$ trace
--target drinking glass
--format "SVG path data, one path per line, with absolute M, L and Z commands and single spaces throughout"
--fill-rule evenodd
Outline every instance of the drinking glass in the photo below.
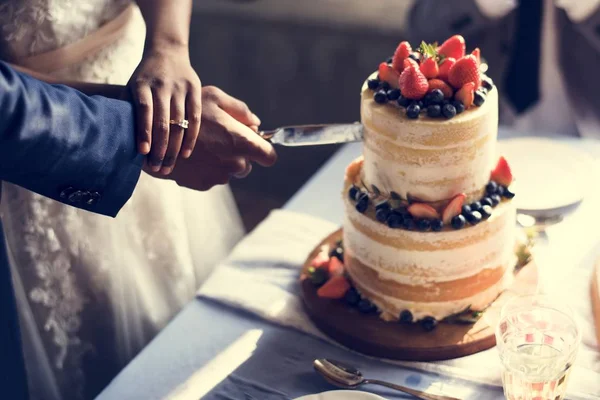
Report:
M 515 297 L 507 302 L 501 310 L 500 320 L 496 329 L 496 340 L 502 366 L 502 378 L 505 397 L 509 400 L 561 400 L 565 395 L 569 374 L 575 359 L 581 338 L 581 334 L 573 317 L 572 311 L 565 305 L 545 295 L 529 295 Z

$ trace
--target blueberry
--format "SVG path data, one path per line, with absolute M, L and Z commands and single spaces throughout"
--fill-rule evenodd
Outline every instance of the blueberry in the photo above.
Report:
M 361 299 L 358 304 L 358 308 L 361 312 L 366 314 L 374 312 L 376 308 L 369 300 L 365 299 Z
M 496 191 L 496 194 L 500 195 L 502 197 L 504 195 L 505 187 L 500 185 L 498 185 L 498 187 Z
M 369 89 L 373 90 L 377 90 L 378 89 L 380 85 L 380 81 L 377 79 L 371 79 L 367 81 Z
M 464 227 L 466 223 L 466 220 L 464 216 L 460 214 L 460 215 L 455 216 L 451 221 L 452 227 L 455 229 L 460 229 Z
M 494 181 L 490 181 L 486 186 L 486 190 L 487 194 L 492 195 L 497 193 L 498 187 L 497 183 Z
M 435 104 L 433 105 L 429 105 L 427 108 L 427 115 L 432 118 L 435 118 L 440 116 L 441 114 L 441 109 L 440 105 Z
M 375 207 L 376 210 L 383 209 L 391 210 L 390 209 L 390 205 L 389 203 L 384 201 L 385 202 L 378 203 Z
M 444 105 L 442 109 L 442 114 L 448 119 L 449 119 L 453 118 L 456 114 L 456 108 L 451 104 L 446 104 L 448 105 Z
M 458 114 L 462 113 L 465 109 L 463 103 L 457 100 L 453 100 L 451 104 L 455 107 L 456 111 L 456 114 Z
M 330 251 L 329 256 L 331 257 L 335 257 L 339 260 L 343 262 L 344 260 L 344 251 L 342 247 L 341 246 L 337 246 Z
M 413 219 L 411 218 L 413 217 L 404 217 L 402 220 L 402 227 L 407 230 L 411 230 L 414 229 L 415 224 Z
M 411 100 L 401 95 L 400 96 L 397 100 L 398 105 L 406 108 L 407 107 L 411 104 Z
M 451 101 L 448 99 L 444 99 L 441 104 L 442 106 L 447 104 L 451 104 Z
M 494 207 L 498 205 L 501 201 L 501 199 L 500 195 L 496 194 L 495 194 L 491 196 L 490 197 L 490 198 L 492 202 L 492 206 Z
M 382 89 L 382 90 L 377 91 L 374 95 L 374 99 L 376 103 L 380 104 L 384 104 L 387 103 L 387 95 L 386 91 Z
M 422 100 L 417 100 L 416 103 L 419 107 L 421 109 L 425 108 L 424 107 L 424 104 Z
M 477 90 L 480 92 L 485 95 L 489 94 L 488 93 L 488 89 L 485 88 L 485 87 L 481 87 Z
M 376 219 L 380 222 L 384 223 L 387 221 L 390 214 L 390 210 L 389 209 L 381 208 L 380 209 L 376 209 Z
M 409 55 L 409 59 L 410 58 L 417 62 L 418 63 L 420 63 L 420 59 L 417 53 L 412 53 Z
M 388 82 L 384 81 L 382 82 L 381 83 L 381 88 L 385 91 L 389 90 L 390 88 L 390 84 Z
M 416 119 L 419 117 L 420 109 L 419 105 L 415 103 L 412 103 L 407 107 L 406 112 L 407 117 L 411 119 Z
M 427 219 L 422 219 L 417 221 L 417 228 L 421 231 L 428 231 L 431 227 L 431 222 Z
M 348 193 L 349 194 L 349 198 L 354 201 L 354 199 L 355 201 L 359 192 L 359 189 L 355 186 L 351 186 Z
M 488 90 L 491 90 L 493 87 L 493 82 L 491 78 L 489 77 L 484 75 L 482 79 L 482 86 Z
M 358 305 L 361 300 L 361 298 L 355 288 L 351 287 L 345 294 L 344 299 L 347 304 L 351 306 L 355 306 Z
M 359 199 L 355 207 L 356 209 L 359 213 L 363 213 L 367 210 L 369 202 L 369 198 L 367 194 L 363 194 Z
M 431 228 L 433 231 L 438 232 L 442 230 L 444 225 L 443 226 L 443 221 L 438 219 L 435 219 L 431 221 Z
M 461 211 L 464 214 L 468 213 L 472 211 L 471 207 L 468 205 L 463 205 Z
M 514 198 L 515 194 L 509 188 L 505 187 L 504 188 L 503 197 L 510 199 Z
M 359 189 L 356 193 L 354 200 L 357 201 L 364 195 L 366 195 L 368 194 L 364 192 Z
M 479 90 L 475 92 L 473 103 L 477 106 L 480 107 L 484 103 L 486 99 L 486 95 L 480 91 Z
M 403 221 L 402 215 L 394 211 L 393 211 L 389 213 L 387 221 L 387 224 L 390 228 L 395 229 L 402 227 Z
M 394 89 L 390 89 L 387 93 L 387 96 L 388 100 L 393 101 L 398 100 L 401 94 L 399 89 L 393 88 Z
M 471 211 L 480 211 L 482 206 L 482 205 L 480 201 L 473 202 L 470 206 Z
M 430 317 L 426 317 L 422 320 L 421 321 L 421 325 L 424 330 L 428 332 L 432 331 L 436 328 L 437 324 L 437 320 L 434 319 L 436 318 Z
M 385 61 L 389 64 L 391 64 L 393 61 L 393 56 L 391 56 Z
M 493 203 L 490 197 L 485 197 L 481 200 L 481 204 L 482 206 L 485 205 L 493 206 Z
M 472 211 L 472 212 L 465 215 L 465 216 L 467 220 L 470 224 L 475 225 L 482 221 L 482 216 L 481 212 L 477 211 Z
M 442 91 L 439 89 L 435 89 L 429 93 L 430 96 L 430 100 L 431 104 L 440 104 L 442 103 L 444 99 L 444 95 Z
M 409 324 L 413 322 L 413 317 L 412 313 L 408 310 L 404 310 L 400 313 L 399 318 L 399 323 L 404 324 Z
M 318 287 L 323 285 L 329 278 L 329 275 L 325 268 L 318 268 L 310 267 L 308 271 L 309 271 L 309 277 L 311 281 L 314 285 Z
M 492 207 L 487 205 L 484 206 L 483 205 L 480 211 L 479 211 L 482 216 L 483 219 L 486 220 L 490 217 L 493 211 Z

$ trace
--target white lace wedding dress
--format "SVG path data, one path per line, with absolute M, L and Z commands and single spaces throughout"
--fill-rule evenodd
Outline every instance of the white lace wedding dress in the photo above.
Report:
M 27 363 L 33 398 L 47 400 L 91 398 L 144 346 L 193 295 L 213 266 L 226 255 L 244 233 L 229 187 L 218 187 L 204 193 L 192 192 L 167 181 L 157 180 L 143 174 L 133 195 L 115 220 L 66 206 L 7 183 L 3 184 L 1 208 L 17 295 Z M 118 15 L 130 4 L 128 0 L 0 0 L 0 47 L 4 59 L 14 60 L 53 50 L 77 41 Z M 56 72 L 57 76 L 86 81 L 125 84 L 140 60 L 144 43 L 145 27 L 137 7 L 135 22 L 119 40 L 78 64 Z

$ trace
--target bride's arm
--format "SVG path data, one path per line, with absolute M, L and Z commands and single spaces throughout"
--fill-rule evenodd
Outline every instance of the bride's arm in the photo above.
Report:
M 119 85 L 101 84 L 78 81 L 62 80 L 56 78 L 50 75 L 31 70 L 14 64 L 9 64 L 17 71 L 27 74 L 36 79 L 52 84 L 61 84 L 69 86 L 89 96 L 98 95 L 111 98 L 120 99 L 126 94 L 125 90 L 125 86 Z

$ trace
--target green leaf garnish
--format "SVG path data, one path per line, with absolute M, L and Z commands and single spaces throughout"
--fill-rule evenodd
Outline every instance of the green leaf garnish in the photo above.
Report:
M 396 200 L 402 200 L 402 197 L 397 193 L 393 191 L 391 191 L 390 194 L 391 199 Z
M 378 188 L 378 187 L 373 184 L 372 187 L 373 191 L 376 196 L 380 196 L 381 195 L 381 191 Z
M 432 58 L 437 61 L 438 61 L 439 56 L 437 52 L 437 43 L 431 44 L 427 44 L 426 42 L 422 41 L 418 51 L 420 53 L 426 58 Z

